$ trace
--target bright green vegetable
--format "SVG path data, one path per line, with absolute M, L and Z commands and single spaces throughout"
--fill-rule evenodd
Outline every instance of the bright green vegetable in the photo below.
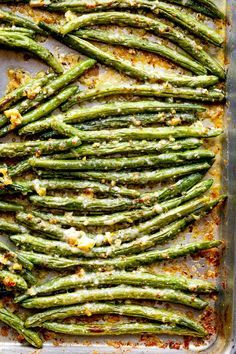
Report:
M 62 119 L 66 123 L 73 123 L 71 124 L 79 123 L 99 118 L 105 118 L 110 116 L 123 115 L 148 112 L 149 113 L 170 111 L 174 110 L 178 112 L 188 111 L 199 112 L 205 111 L 205 108 L 199 105 L 191 103 L 170 103 L 154 101 L 139 101 L 137 102 L 122 102 L 110 103 L 97 106 L 81 108 L 77 109 L 71 110 L 62 115 L 51 117 L 35 122 L 31 123 L 19 130 L 19 135 L 26 134 L 36 134 L 51 128 L 52 124 L 56 123 L 58 120 L 58 127 L 63 124 Z
M 179 290 L 167 289 L 155 289 L 148 287 L 143 288 L 141 287 L 136 287 L 125 285 L 120 285 L 120 286 L 96 289 L 81 289 L 74 292 L 71 292 L 42 297 L 36 297 L 24 300 L 21 304 L 24 308 L 34 308 L 41 309 L 60 306 L 65 306 L 93 301 L 98 301 L 123 300 L 128 299 L 137 300 L 137 299 L 165 301 L 173 303 L 178 303 L 198 309 L 202 309 L 206 307 L 207 303 L 196 296 L 192 294 L 187 294 Z
M 64 216 L 47 213 L 47 214 L 40 212 L 33 212 L 33 214 L 47 221 L 54 220 L 52 221 L 57 222 L 63 225 L 70 226 L 78 227 L 85 226 L 96 226 L 113 225 L 120 222 L 127 222 L 131 223 L 136 220 L 140 217 L 144 217 L 145 213 L 145 210 L 137 210 L 125 212 L 115 213 L 107 215 L 93 216 L 82 216 L 64 215 Z M 145 209 L 145 206 L 151 206 L 155 203 L 160 203 L 175 197 L 180 196 L 184 194 L 201 180 L 202 176 L 201 174 L 192 174 L 167 187 L 156 190 L 158 191 L 143 193 L 138 195 L 139 200 L 134 200 L 134 207 L 141 207 Z M 210 180 L 208 182 L 204 182 L 204 183 L 211 185 Z M 70 184 L 70 180 L 68 180 L 67 184 Z M 79 183 L 84 183 L 82 182 L 76 182 Z M 186 193 L 185 197 L 188 195 Z M 138 191 L 135 193 L 139 193 Z
M 192 88 L 182 88 L 170 86 L 158 85 L 157 84 L 151 85 L 144 84 L 142 85 L 119 85 L 109 86 L 98 89 L 93 89 L 81 91 L 79 92 L 70 99 L 68 103 L 65 103 L 64 110 L 75 104 L 85 101 L 95 100 L 101 98 L 113 95 L 129 95 L 146 96 L 179 98 L 186 99 L 212 102 L 217 101 L 222 101 L 225 96 L 223 91 L 215 89 L 216 90 L 209 90 L 202 88 L 190 89 Z
M 133 48 L 138 49 L 157 54 L 162 57 L 166 58 L 172 62 L 198 75 L 206 74 L 207 70 L 199 63 L 172 49 L 166 45 L 163 45 L 153 41 L 145 39 L 135 35 L 127 34 L 123 34 L 119 33 L 119 35 L 100 30 L 81 29 L 83 30 L 76 31 L 75 34 L 79 37 L 84 39 L 88 39 L 109 44 L 121 45 L 129 48 Z
M 175 152 L 165 153 L 158 155 L 150 154 L 131 157 L 117 157 L 102 159 L 104 158 L 93 158 L 85 160 L 82 159 L 78 160 L 55 160 L 52 158 L 37 158 L 33 157 L 29 159 L 29 162 L 32 167 L 55 170 L 85 170 L 109 170 L 132 169 L 136 169 L 142 167 L 147 168 L 154 167 L 158 167 L 172 165 L 174 166 L 188 163 L 188 161 L 195 162 L 199 160 L 211 160 L 216 156 L 210 150 L 202 149 L 194 149 L 194 150 Z
M 12 12 L 8 11 L 5 11 L 1 9 L 0 12 L 0 21 L 10 23 L 15 26 L 16 25 L 27 29 L 31 29 L 36 32 L 43 35 L 43 34 L 47 33 L 39 27 L 36 23 L 32 21 L 27 18 L 17 15 Z M 15 32 L 14 30 L 11 32 Z
M 147 306 L 133 305 L 128 304 L 126 305 L 121 304 L 99 303 L 87 303 L 87 304 L 76 306 L 61 307 L 33 315 L 27 318 L 25 326 L 30 327 L 40 326 L 43 322 L 52 321 L 56 319 L 63 319 L 68 317 L 77 316 L 88 316 L 88 314 L 116 314 L 134 317 L 139 317 L 160 322 L 180 325 L 189 328 L 193 329 L 202 335 L 206 335 L 206 332 L 202 326 L 198 323 L 183 315 L 178 315 L 171 311 Z
M 96 193 L 117 195 L 133 198 L 137 198 L 141 196 L 140 192 L 136 190 L 124 187 L 110 186 L 103 183 L 88 181 L 71 180 L 53 179 L 43 180 L 45 179 L 33 179 L 35 180 L 20 181 L 22 180 L 16 182 L 11 185 L 12 189 L 15 189 L 15 192 L 22 191 L 22 194 L 27 194 L 35 191 L 40 193 L 40 190 L 46 191 L 63 190 L 70 190 Z
M 33 346 L 37 348 L 41 348 L 43 344 L 42 340 L 37 332 L 34 331 L 26 328 L 23 321 L 16 315 L 12 313 L 8 310 L 6 309 L 0 308 L 0 321 L 15 329 L 20 335 L 24 337 L 25 340 Z
M 57 152 L 73 149 L 73 148 L 78 146 L 82 143 L 76 136 L 72 138 L 64 139 L 56 139 L 45 141 L 36 140 L 23 142 L 5 143 L 0 143 L 0 157 L 20 157 L 30 155 L 38 155 L 51 154 Z
M 137 171 L 131 172 L 127 171 L 123 172 L 115 172 L 89 171 L 85 172 L 67 171 L 60 172 L 39 170 L 39 174 L 46 177 L 55 178 L 65 178 L 72 179 L 76 178 L 89 180 L 110 181 L 114 181 L 120 184 L 137 184 L 144 185 L 151 182 L 156 182 L 165 181 L 171 178 L 176 178 L 190 174 L 196 172 L 204 171 L 208 170 L 212 166 L 206 162 L 191 164 L 185 166 L 181 166 L 162 169 L 151 171 Z
M 115 258 L 106 260 L 107 259 L 89 260 L 80 260 L 79 264 L 86 269 L 90 269 L 92 270 L 99 269 L 116 268 L 121 269 L 134 268 L 139 266 L 143 264 L 148 264 L 159 261 L 164 261 L 181 257 L 191 254 L 197 253 L 198 251 L 205 250 L 220 246 L 221 242 L 219 241 L 203 241 L 201 242 L 194 242 L 184 245 L 169 248 L 162 250 L 157 250 L 140 253 L 137 255 L 122 257 Z
M 74 149 L 67 153 L 57 154 L 53 155 L 53 159 L 58 159 L 60 160 L 78 158 L 84 156 L 99 156 L 115 154 L 128 153 L 136 154 L 147 153 L 160 153 L 169 151 L 170 152 L 175 152 L 180 150 L 184 150 L 195 149 L 201 146 L 202 141 L 196 138 L 189 138 L 185 139 L 179 139 L 173 142 L 168 141 L 170 140 L 149 141 L 141 140 L 133 140 L 125 142 L 115 141 L 99 143 L 89 144 L 85 144 L 78 148 Z M 0 146 L 0 154 L 1 152 L 1 144 Z
M 145 286 L 156 288 L 167 288 L 184 291 L 198 293 L 209 293 L 217 290 L 216 286 L 212 283 L 204 280 L 185 277 L 172 275 L 167 273 L 154 274 L 150 273 L 137 271 L 133 272 L 123 271 L 115 271 L 111 272 L 103 272 L 85 273 L 85 275 L 81 275 L 76 273 L 60 277 L 54 278 L 39 285 L 36 285 L 28 289 L 25 294 L 21 295 L 17 298 L 17 303 L 27 298 L 34 297 L 40 295 L 46 295 L 58 291 L 90 287 L 97 288 L 106 285 L 123 285 L 121 284 L 129 285 L 147 287 Z
M 0 99 L 0 110 L 3 111 L 9 108 L 14 103 L 27 96 L 27 92 L 32 91 L 33 91 L 47 83 L 49 79 L 47 75 L 43 74 L 45 75 L 41 77 L 39 75 L 38 79 L 37 76 L 25 84 L 20 86 L 16 89 L 8 93 Z M 1 127 L 3 125 L 2 121 L 1 123 Z
M 20 204 L 13 203 L 2 201 L 0 201 L 0 211 L 3 212 L 18 212 L 23 210 L 23 206 L 19 205 Z
M 181 335 L 186 336 L 199 337 L 204 336 L 195 331 L 189 329 L 185 329 L 174 325 L 161 324 L 153 323 L 116 323 L 118 324 L 104 323 L 100 324 L 96 322 L 97 323 L 91 323 L 88 325 L 83 324 L 79 325 L 66 324 L 51 322 L 45 322 L 40 326 L 51 331 L 58 333 L 69 334 L 69 335 L 96 336 L 108 335 L 137 334 L 149 333 L 158 334 Z
M 49 83 L 45 86 L 44 86 L 42 90 L 40 89 L 38 94 L 38 87 L 34 94 L 35 98 L 31 99 L 29 98 L 21 102 L 15 106 L 11 108 L 15 111 L 19 112 L 21 114 L 25 113 L 38 106 L 43 101 L 55 94 L 58 91 L 62 89 L 74 80 L 80 76 L 88 69 L 92 67 L 95 63 L 95 60 L 89 59 L 75 65 L 70 69 L 52 81 L 51 79 L 56 77 L 52 74 L 48 74 Z M 0 136 L 4 136 L 10 131 L 14 128 L 10 125 L 8 125 L 0 130 Z M 8 118 L 4 115 L 5 116 L 0 117 L 0 126 L 2 126 L 8 122 Z M 4 113 L 7 114 L 7 112 Z
M 121 12 L 102 12 L 94 14 L 86 15 L 81 16 L 81 27 L 84 27 L 88 25 L 107 24 L 114 24 L 124 26 L 139 27 L 151 31 L 158 36 L 166 38 L 178 45 L 212 73 L 217 76 L 223 79 L 225 78 L 225 73 L 220 64 L 192 39 L 186 36 L 184 32 L 176 30 L 175 28 L 161 22 L 145 16 Z M 76 50 L 85 51 L 86 46 L 86 54 L 96 51 L 97 46 L 89 46 L 84 40 L 80 40 L 74 35 L 70 34 L 63 36 L 54 26 L 48 25 L 43 22 L 40 22 L 39 26 L 50 33 L 53 36 L 67 45 Z M 94 18 L 94 22 L 90 21 Z
M 0 33 L 0 44 L 8 48 L 12 48 L 14 49 L 18 48 L 26 50 L 35 55 L 41 59 L 45 62 L 51 67 L 52 67 L 55 72 L 60 74 L 64 71 L 63 67 L 56 58 L 47 48 L 42 46 L 32 39 L 22 34 L 12 32 L 14 33 L 8 33 L 6 37 L 3 33 Z
M 119 10 L 128 9 L 146 8 L 151 11 L 158 16 L 159 15 L 163 16 L 167 18 L 171 21 L 176 23 L 185 29 L 197 36 L 216 45 L 221 46 L 223 42 L 223 38 L 214 30 L 205 24 L 199 21 L 193 16 L 186 12 L 181 11 L 178 7 L 164 3 L 166 2 L 156 1 L 136 0 L 131 3 L 126 0 L 113 1 L 111 5 L 108 0 L 104 2 L 104 0 L 97 3 L 96 10 L 100 7 L 100 11 L 106 10 L 119 9 Z M 61 27 L 61 31 L 64 35 L 75 30 L 76 29 L 81 27 L 85 27 L 83 22 L 82 26 L 81 26 L 82 16 L 78 17 L 74 17 L 71 21 L 67 21 L 65 25 Z M 75 11 L 80 12 L 87 12 L 89 8 L 88 2 L 81 3 L 81 0 L 77 4 L 68 5 L 67 9 L 70 8 Z M 89 16 L 92 17 L 92 26 L 94 23 L 96 14 L 94 14 Z M 91 25 L 90 21 L 86 21 L 86 25 Z
M 2 283 L 7 289 L 12 290 L 17 290 L 24 291 L 28 288 L 27 284 L 24 279 L 21 275 L 15 274 L 9 271 L 5 270 L 0 270 L 0 283 Z M 0 310 L 0 321 L 1 319 L 1 308 Z

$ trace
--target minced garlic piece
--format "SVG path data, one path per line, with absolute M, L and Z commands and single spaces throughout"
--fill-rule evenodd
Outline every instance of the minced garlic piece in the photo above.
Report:
M 77 241 L 77 246 L 76 244 L 77 248 L 78 248 L 83 251 L 86 252 L 90 251 L 95 245 L 95 241 L 92 239 L 84 235 L 84 236 Z
M 12 270 L 22 270 L 22 265 L 18 263 L 14 263 L 12 267 Z
M 14 128 L 21 124 L 22 120 L 22 117 L 20 113 L 17 109 L 11 109 L 4 111 L 5 116 L 10 119 L 11 124 L 11 128 Z
M 45 196 L 46 194 L 46 188 L 41 186 L 40 183 L 41 182 L 37 179 L 36 178 L 33 182 L 34 188 L 36 192 L 39 196 Z
M 87 252 L 95 246 L 95 241 L 92 239 L 86 236 L 85 232 L 76 230 L 73 226 L 69 229 L 64 231 L 64 233 L 66 240 L 70 245 L 78 248 L 83 251 Z
M 66 21 L 72 21 L 76 19 L 77 19 L 77 15 L 71 11 L 67 11 L 65 14 Z
M 26 89 L 25 93 L 26 93 L 27 98 L 31 100 L 34 99 L 41 90 L 41 86 L 39 85 L 35 86 L 34 86 L 30 88 Z
M 8 172 L 7 168 L 0 168 L 0 174 L 4 175 L 3 176 L 0 180 L 1 180 L 1 182 L 5 185 L 3 186 L 10 185 L 12 184 L 12 180 L 8 173 Z

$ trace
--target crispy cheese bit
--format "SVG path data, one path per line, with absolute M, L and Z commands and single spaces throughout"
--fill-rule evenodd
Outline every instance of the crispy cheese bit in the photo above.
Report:
M 106 232 L 105 235 L 105 241 L 106 241 L 110 244 L 114 243 L 113 242 L 113 237 L 111 232 Z
M 6 168 L 0 168 L 0 174 L 2 174 L 3 175 L 0 180 L 3 184 L 4 186 L 11 185 L 13 183 L 11 178 L 8 173 L 8 169 Z
M 169 124 L 175 126 L 180 124 L 181 122 L 181 121 L 180 117 L 174 117 L 170 120 Z
M 95 246 L 95 241 L 92 239 L 84 235 L 84 236 L 81 237 L 77 242 L 77 249 L 78 247 L 81 251 L 88 252 Z
M 12 278 L 8 276 L 4 278 L 3 283 L 6 287 L 13 287 L 17 284 L 12 280 Z
M 19 111 L 18 110 L 13 108 L 14 109 L 11 109 L 4 111 L 5 116 L 10 119 L 11 124 L 11 128 L 13 129 L 19 125 L 20 125 L 22 121 L 22 117 Z
M 67 22 L 72 21 L 77 19 L 77 15 L 71 11 L 70 10 L 65 13 L 65 18 Z
M 33 7 L 39 7 L 39 6 L 43 7 L 47 5 L 48 5 L 48 1 L 46 0 L 31 0 L 30 2 L 30 6 Z
M 162 205 L 156 204 L 155 203 L 153 210 L 157 213 L 161 213 L 163 210 L 164 209 L 160 206 Z
M 84 312 L 86 316 L 92 316 L 92 313 L 90 307 L 86 307 Z
M 25 93 L 28 99 L 32 100 L 33 99 L 39 94 L 41 90 L 41 86 L 40 85 L 36 85 L 34 86 L 33 86 L 25 90 Z
M 3 255 L 0 255 L 0 264 L 3 265 L 7 265 L 9 263 L 7 258 Z
M 45 196 L 46 194 L 46 188 L 41 186 L 40 181 L 41 180 L 36 179 L 33 181 L 33 185 L 36 192 L 39 196 Z
M 34 296 L 38 293 L 35 291 L 35 287 L 32 287 L 28 289 L 26 293 L 30 295 L 30 296 Z
M 11 268 L 13 268 L 11 269 L 17 271 L 18 269 L 18 271 L 22 270 L 22 265 L 19 263 L 14 263 Z
M 86 236 L 85 232 L 76 230 L 73 226 L 69 229 L 64 231 L 65 238 L 67 243 L 68 243 L 72 246 L 79 248 L 82 251 L 87 252 L 92 249 L 95 245 L 95 241 Z

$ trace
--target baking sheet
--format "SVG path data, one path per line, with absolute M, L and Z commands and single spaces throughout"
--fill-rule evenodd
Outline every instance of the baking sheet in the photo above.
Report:
M 99 339 L 69 337 L 57 335 L 52 340 L 45 343 L 42 352 L 17 343 L 11 331 L 8 337 L 0 336 L 0 353 L 4 354 L 9 353 L 41 353 L 45 354 L 62 353 L 104 354 L 109 353 L 182 353 L 198 351 L 214 354 L 234 353 L 232 346 L 233 337 L 232 333 L 233 307 L 234 297 L 233 293 L 234 281 L 234 240 L 235 230 L 234 199 L 236 195 L 235 179 L 236 145 L 236 129 L 232 118 L 236 112 L 236 50 L 228 40 L 229 46 L 228 51 L 232 52 L 232 58 L 230 62 L 230 71 L 228 83 L 228 99 L 233 103 L 224 118 L 224 127 L 228 136 L 223 143 L 223 155 L 219 154 L 217 161 L 208 174 L 213 175 L 218 185 L 218 192 L 223 185 L 224 192 L 229 190 L 229 200 L 227 204 L 226 213 L 221 212 L 221 226 L 219 231 L 214 222 L 219 217 L 216 212 L 205 219 L 203 223 L 195 225 L 191 234 L 183 233 L 170 243 L 177 244 L 196 239 L 214 236 L 226 240 L 226 249 L 221 266 L 219 277 L 211 277 L 216 268 L 210 263 L 205 264 L 204 258 L 198 259 L 191 257 L 160 264 L 155 268 L 161 271 L 177 272 L 176 270 L 192 272 L 192 267 L 201 266 L 196 270 L 201 277 L 209 278 L 213 281 L 226 283 L 226 288 L 220 295 L 216 305 L 212 304 L 216 308 L 219 331 L 218 335 L 213 337 L 208 341 L 198 346 L 195 340 L 190 346 L 188 350 L 183 349 L 183 341 L 178 338 L 171 338 L 167 336 L 125 336 L 114 338 L 108 337 Z M 48 68 L 37 60 L 30 59 L 21 53 L 16 54 L 12 51 L 0 51 L 1 72 L 0 95 L 4 92 L 8 79 L 6 73 L 9 68 L 21 68 L 31 73 Z M 99 65 L 99 80 L 101 84 L 107 81 L 112 77 L 115 82 L 122 82 L 127 79 L 110 69 L 104 69 Z M 65 55 L 66 52 L 76 54 L 68 59 L 72 62 L 78 58 L 78 54 L 51 40 L 44 44 L 60 55 Z M 91 86 L 98 75 L 97 71 L 92 71 L 89 76 L 81 80 L 80 86 Z M 135 59 L 137 65 L 147 58 L 141 52 Z M 182 349 L 178 350 L 170 349 L 171 342 L 180 343 Z M 218 149 L 222 142 L 218 139 L 217 146 L 213 140 L 210 144 L 213 150 Z M 171 304 L 170 308 L 180 309 L 189 313 L 189 309 Z M 236 13 L 234 13 L 232 32 L 236 33 Z M 233 4 L 229 3 L 229 14 L 232 14 Z M 121 55 L 128 50 L 120 48 L 119 50 Z M 161 63 L 162 70 L 166 70 L 165 63 Z M 198 316 L 199 312 L 190 311 L 193 315 Z M 162 348 L 168 343 L 168 348 Z M 221 125 L 219 119 L 216 124 Z M 223 174 L 218 173 L 223 169 Z M 34 11 L 34 16 L 38 14 Z M 227 160 L 227 165 L 223 162 Z M 165 243 L 164 247 L 169 246 Z

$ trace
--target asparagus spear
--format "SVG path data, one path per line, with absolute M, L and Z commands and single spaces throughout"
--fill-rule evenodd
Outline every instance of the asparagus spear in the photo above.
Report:
M 30 297 L 34 297 L 40 295 L 47 295 L 58 291 L 89 287 L 95 288 L 106 285 L 121 285 L 146 286 L 156 288 L 167 288 L 184 291 L 198 293 L 209 293 L 217 290 L 213 283 L 199 279 L 192 279 L 187 277 L 168 274 L 165 273 L 155 274 L 137 271 L 133 272 L 123 271 L 115 271 L 111 272 L 104 272 L 86 273 L 82 276 L 76 273 L 60 277 L 54 278 L 39 285 L 33 286 L 26 291 L 26 293 L 17 297 L 17 303 Z
M 8 202 L 0 201 L 0 211 L 3 212 L 18 212 L 23 210 L 23 206 L 19 205 L 20 204 L 12 203 Z
M 17 290 L 24 291 L 28 288 L 27 284 L 22 276 L 21 276 L 5 270 L 0 270 L 0 283 L 1 283 L 8 289 L 13 290 Z M 0 312 L 1 314 L 1 310 L 0 308 Z
M 60 190 L 71 189 L 77 191 L 89 192 L 106 194 L 118 195 L 125 196 L 131 198 L 138 198 L 142 194 L 138 191 L 133 189 L 123 187 L 111 186 L 97 182 L 85 181 L 81 181 L 73 180 L 75 181 L 57 179 L 45 180 L 33 179 L 35 180 L 19 181 L 11 185 L 12 189 L 15 189 L 15 192 L 20 191 L 24 194 L 27 194 L 35 191 L 39 194 L 48 190 Z
M 55 309 L 48 310 L 31 316 L 27 318 L 25 325 L 29 327 L 41 326 L 44 322 L 51 321 L 58 319 L 63 319 L 68 317 L 77 316 L 88 316 L 88 314 L 117 314 L 127 316 L 135 317 L 139 317 L 164 323 L 168 323 L 180 325 L 189 328 L 193 329 L 199 333 L 206 334 L 205 330 L 200 324 L 181 314 L 177 314 L 171 311 L 153 307 L 149 306 L 126 304 L 97 303 L 89 303 L 82 305 L 77 306 L 59 307 Z
M 190 336 L 195 337 L 199 337 L 204 336 L 194 331 L 190 330 L 179 327 L 175 325 L 171 325 L 151 323 L 120 323 L 116 324 L 106 323 L 101 324 L 95 323 L 91 323 L 88 325 L 84 324 L 80 325 L 76 324 L 66 324 L 51 322 L 45 322 L 40 326 L 57 333 L 69 334 L 72 335 L 99 336 L 104 335 L 141 334 L 146 333 L 161 334 Z
M 180 98 L 193 100 L 208 101 L 212 102 L 217 101 L 222 101 L 224 98 L 224 93 L 219 90 L 209 90 L 201 88 L 192 89 L 190 88 L 185 88 L 167 87 L 163 85 L 153 84 L 155 85 L 148 85 L 144 84 L 142 85 L 128 85 L 106 86 L 101 89 L 92 89 L 79 92 L 70 99 L 69 98 L 69 102 L 64 105 L 64 110 L 75 104 L 80 102 L 94 100 L 98 98 L 106 97 L 112 95 L 121 95 L 130 94 L 140 96 L 148 96 L 163 97 Z M 95 31 L 96 35 L 99 32 Z
M 24 28 L 31 29 L 36 32 L 40 34 L 45 34 L 46 32 L 39 27 L 36 23 L 32 21 L 27 18 L 17 15 L 12 12 L 8 11 L 5 11 L 1 9 L 0 12 L 0 18 L 1 22 L 8 22 L 12 24 L 13 25 L 19 25 L 19 26 Z
M 33 308 L 42 309 L 51 307 L 64 306 L 93 301 L 116 300 L 132 299 L 133 300 L 141 299 L 163 301 L 178 303 L 201 310 L 206 307 L 207 303 L 195 295 L 191 294 L 187 294 L 179 290 L 167 289 L 155 289 L 148 287 L 143 288 L 141 287 L 137 287 L 120 285 L 120 286 L 96 289 L 81 289 L 74 292 L 65 293 L 42 297 L 37 297 L 24 300 L 21 304 L 24 308 Z
M 162 22 L 155 20 L 145 16 L 119 12 L 107 12 L 87 15 L 83 15 L 83 19 L 87 16 L 85 21 L 81 24 L 81 27 L 94 24 L 115 24 L 142 28 L 153 32 L 157 35 L 168 39 L 178 45 L 212 73 L 221 78 L 225 78 L 225 74 L 224 70 L 219 63 L 206 52 L 193 40 L 187 37 L 185 33 L 167 25 Z M 49 32 L 53 36 L 73 49 L 85 52 L 84 51 L 86 46 L 86 54 L 90 48 L 89 54 L 90 56 L 92 52 L 97 54 L 97 47 L 89 46 L 86 41 L 79 40 L 75 35 L 69 34 L 64 36 L 54 27 L 43 22 L 39 22 L 40 27 Z M 95 21 L 94 23 L 90 20 L 95 17 Z M 205 83 L 208 81 L 205 76 Z M 213 81 L 211 84 L 208 82 L 209 85 L 213 85 Z M 138 76 L 139 80 L 140 76 Z M 213 76 L 211 80 L 213 80 Z
M 132 140 L 128 142 L 124 142 L 116 141 L 100 143 L 89 144 L 83 145 L 79 148 L 74 149 L 69 152 L 57 154 L 53 155 L 53 159 L 66 160 L 64 159 L 78 158 L 84 156 L 97 156 L 126 153 L 133 153 L 131 154 L 140 153 L 158 153 L 167 152 L 188 150 L 195 149 L 201 146 L 202 141 L 196 138 L 191 138 L 187 139 L 180 139 L 174 142 L 170 142 L 169 140 L 151 141 L 144 141 Z M 0 146 L 0 156 L 1 154 L 1 144 Z
M 106 31 L 98 30 L 88 30 L 80 30 L 75 32 L 78 37 L 85 39 L 89 39 L 95 41 L 111 44 L 120 45 L 130 48 L 138 49 L 157 54 L 162 57 L 166 58 L 172 62 L 198 75 L 205 74 L 208 72 L 203 66 L 192 59 L 185 56 L 178 52 L 173 50 L 169 47 L 167 45 L 163 45 L 156 42 L 152 41 L 133 35 L 118 34 L 107 33 Z
M 208 138 L 217 136 L 222 133 L 222 129 L 208 128 L 204 127 L 201 123 L 188 126 L 157 127 L 145 128 L 124 128 L 111 130 L 89 131 L 83 131 L 63 122 L 61 118 L 55 118 L 51 120 L 51 124 L 52 128 L 59 132 L 60 134 L 68 136 L 78 136 L 81 140 L 86 142 L 104 140 L 122 140 L 120 139 L 129 140 L 131 139 L 136 140 L 141 140 L 145 139 L 150 140 L 175 138 L 187 138 L 191 137 L 200 138 Z M 78 119 L 82 119 L 81 115 Z M 78 114 L 79 110 L 75 113 Z M 47 124 L 49 123 L 49 117 Z M 68 121 L 67 117 L 65 120 Z M 69 121 L 73 123 L 73 121 Z
M 23 85 L 12 91 L 8 93 L 0 99 L 0 111 L 3 111 L 7 109 L 14 103 L 25 97 L 29 91 L 34 91 L 39 88 L 39 89 L 47 83 L 51 77 L 55 76 L 51 74 L 49 74 L 49 78 L 46 74 L 44 76 L 37 78 L 37 77 L 32 79 L 24 85 Z
M 107 181 L 113 181 L 117 182 L 121 184 L 137 184 L 144 185 L 151 182 L 157 182 L 164 181 L 171 178 L 176 178 L 190 174 L 195 172 L 204 171 L 208 170 L 211 166 L 208 162 L 202 162 L 204 163 L 190 164 L 185 166 L 181 166 L 175 167 L 152 171 L 118 172 L 97 172 L 93 171 L 81 172 L 57 172 L 39 171 L 40 175 L 49 177 L 68 178 L 76 178 L 92 180 Z
M 0 321 L 15 329 L 20 335 L 24 337 L 25 340 L 33 346 L 37 348 L 41 348 L 43 344 L 41 339 L 38 333 L 30 329 L 26 328 L 23 321 L 16 315 L 12 313 L 8 310 L 6 309 L 0 308 Z
M 93 158 L 86 160 L 58 160 L 43 158 L 32 157 L 29 161 L 32 167 L 56 170 L 108 170 L 131 169 L 136 169 L 142 167 L 162 166 L 175 165 L 185 164 L 189 161 L 193 162 L 200 160 L 211 160 L 216 156 L 210 150 L 200 149 L 195 149 L 193 150 L 177 152 L 168 152 L 158 155 L 143 155 L 135 157 L 117 157 L 102 159 L 104 158 Z
M 27 112 L 36 107 L 44 100 L 48 98 L 77 78 L 83 74 L 86 70 L 92 67 L 95 63 L 95 60 L 89 59 L 77 64 L 63 74 L 58 77 L 54 80 L 50 81 L 48 85 L 44 86 L 42 91 L 41 89 L 34 99 L 29 98 L 18 104 L 12 109 L 21 114 Z M 8 133 L 10 126 L 8 126 L 0 130 L 0 136 L 3 136 Z M 0 126 L 1 126 L 8 122 L 8 118 L 4 115 L 3 117 L 0 117 Z M 55 75 L 49 74 L 47 78 L 51 80 Z
M 63 67 L 55 57 L 49 50 L 30 38 L 22 34 L 18 33 L 10 33 L 9 32 L 7 36 L 4 36 L 1 32 L 0 35 L 0 44 L 9 48 L 14 48 L 12 49 L 19 48 L 24 49 L 35 55 L 44 61 L 48 66 L 52 67 L 55 72 L 59 73 L 63 73 Z
M 36 121 L 52 112 L 53 111 L 57 108 L 70 97 L 77 92 L 77 86 L 72 86 L 66 88 L 58 93 L 56 96 L 52 97 L 49 101 L 45 102 L 40 105 L 35 109 L 29 112 L 22 116 L 20 116 L 19 121 L 16 122 L 14 117 L 15 113 L 15 111 L 10 111 L 12 110 L 4 111 L 6 115 L 8 111 L 9 112 L 10 120 L 12 124 L 8 125 L 7 126 L 2 128 L 0 134 L 3 136 L 9 132 L 13 131 L 15 129 L 33 122 Z M 11 112 L 13 112 L 13 119 L 10 117 L 12 117 Z
M 81 141 L 76 137 L 65 139 L 57 139 L 46 141 L 42 141 L 38 140 L 34 141 L 19 142 L 9 143 L 4 143 L 0 144 L 0 157 L 18 157 L 30 155 L 35 155 L 39 156 L 42 154 L 51 154 L 55 152 L 65 151 L 78 146 L 81 144 Z
M 97 106 L 81 108 L 68 111 L 63 115 L 59 115 L 54 117 L 50 117 L 40 121 L 29 124 L 21 129 L 19 130 L 19 134 L 35 134 L 45 130 L 50 129 L 53 122 L 60 119 L 60 125 L 62 125 L 62 117 L 66 123 L 79 123 L 99 118 L 105 118 L 110 116 L 123 115 L 148 112 L 149 113 L 171 111 L 184 112 L 188 111 L 197 112 L 201 112 L 206 109 L 201 106 L 196 104 L 176 103 L 170 103 L 154 101 L 140 101 L 136 102 L 123 102 L 109 103 Z
M 205 250 L 220 246 L 221 242 L 219 241 L 203 241 L 201 242 L 194 242 L 184 245 L 177 246 L 169 248 L 162 250 L 157 250 L 140 253 L 137 255 L 123 257 L 119 257 L 111 259 L 107 259 L 80 260 L 80 266 L 86 269 L 93 269 L 91 270 L 99 269 L 116 268 L 121 269 L 134 268 L 139 266 L 143 264 L 148 264 L 159 261 L 163 261 L 185 256 L 191 254 L 197 253 L 198 251 Z
M 204 39 L 209 42 L 219 46 L 223 43 L 223 38 L 215 31 L 208 26 L 203 23 L 199 21 L 193 16 L 186 12 L 181 11 L 177 6 L 169 5 L 161 1 L 151 1 L 153 2 L 142 0 L 132 1 L 132 5 L 128 0 L 117 1 L 113 1 L 111 5 L 108 0 L 106 1 L 100 1 L 97 3 L 96 10 L 100 6 L 100 11 L 109 10 L 116 8 L 120 10 L 127 9 L 145 8 L 152 11 L 154 14 L 159 15 L 159 14 L 167 18 L 171 21 L 176 23 L 185 29 L 197 36 Z M 67 34 L 77 29 L 78 17 L 76 19 L 75 15 L 72 20 L 68 21 L 65 25 L 61 27 L 61 31 L 63 34 Z M 76 6 L 75 2 L 72 6 L 68 5 L 72 10 L 80 12 L 87 12 L 89 7 L 87 1 L 83 3 L 79 0 Z M 84 21 L 83 20 L 80 15 L 80 21 Z

